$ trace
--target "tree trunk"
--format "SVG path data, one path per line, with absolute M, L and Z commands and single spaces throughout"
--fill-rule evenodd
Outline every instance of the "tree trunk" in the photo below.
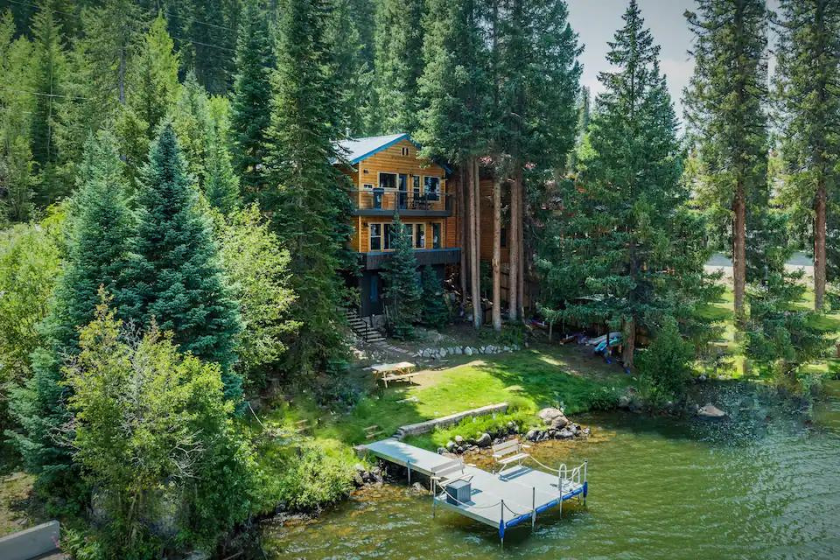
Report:
M 480 268 L 480 181 L 478 169 L 478 162 L 477 158 L 471 158 L 471 189 L 472 193 L 471 198 L 472 205 L 471 222 L 472 244 L 472 259 L 471 273 L 472 287 L 473 319 L 474 327 L 479 330 L 483 322 L 483 315 L 481 302 L 480 283 L 481 279 Z
M 510 321 L 516 321 L 519 317 L 518 313 L 519 309 L 518 299 L 519 289 L 519 269 L 520 249 L 518 220 L 521 197 L 519 193 L 521 188 L 521 170 L 518 162 L 516 161 L 513 180 L 511 186 L 510 226 L 509 259 L 508 293 L 509 315 Z
M 635 347 L 636 327 L 635 320 L 633 319 L 624 322 L 622 346 L 623 346 L 622 359 L 626 368 L 631 368 L 634 364 L 634 353 Z M 605 352 L 609 353 L 609 344 Z
M 524 225 L 525 205 L 525 189 L 521 168 L 518 173 L 519 177 L 519 201 L 517 225 L 519 246 L 518 250 L 517 299 L 518 306 L 517 317 L 524 321 L 525 317 L 524 311 L 525 305 L 524 301 L 525 271 L 525 265 L 527 260 L 527 256 L 525 250 Z
M 733 203 L 734 220 L 733 227 L 733 273 L 734 307 L 737 324 L 744 325 L 745 319 L 746 260 L 746 210 L 744 188 L 739 182 Z
M 501 179 L 498 175 L 494 177 L 493 188 L 493 256 L 492 263 L 493 285 L 493 301 L 492 316 L 493 328 L 497 331 L 501 331 L 502 326 L 501 311 L 501 272 L 500 268 L 501 254 Z
M 825 304 L 826 278 L 826 219 L 827 191 L 824 179 L 821 179 L 818 186 L 815 204 L 814 249 L 814 280 L 815 310 L 822 311 Z
M 460 273 L 461 303 L 465 306 L 468 298 L 469 288 L 470 238 L 469 233 L 468 202 L 469 189 L 466 178 L 466 172 L 465 168 L 468 162 L 462 162 L 460 169 L 460 174 L 459 187 L 460 191 L 457 198 L 457 210 L 459 218 L 459 241 L 461 249 L 460 262 Z

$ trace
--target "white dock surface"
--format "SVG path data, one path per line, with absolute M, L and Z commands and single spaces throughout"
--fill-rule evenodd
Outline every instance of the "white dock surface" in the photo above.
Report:
M 506 527 L 512 527 L 521 523 L 531 516 L 543 512 L 585 492 L 585 484 L 567 479 L 563 480 L 560 488 L 560 476 L 525 466 L 515 466 L 494 474 L 466 464 L 463 470 L 471 485 L 470 501 L 459 504 L 449 504 L 445 491 L 433 498 L 436 504 L 491 526 L 500 527 L 502 536 Z M 410 466 L 411 470 L 429 476 L 442 465 L 452 461 L 448 458 L 401 442 L 395 439 L 386 439 L 366 445 L 368 451 L 378 457 L 401 466 Z

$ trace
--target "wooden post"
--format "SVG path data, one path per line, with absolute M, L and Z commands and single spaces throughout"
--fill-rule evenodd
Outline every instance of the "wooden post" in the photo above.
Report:
M 410 487 L 411 483 L 411 464 L 409 460 L 407 463 L 407 470 L 408 484 Z
M 436 514 L 436 480 L 434 476 L 432 476 L 432 502 L 433 500 L 432 507 L 433 519 L 435 518 Z

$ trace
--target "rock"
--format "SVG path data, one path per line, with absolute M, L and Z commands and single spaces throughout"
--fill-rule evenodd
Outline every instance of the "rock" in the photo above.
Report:
M 625 395 L 621 395 L 618 400 L 618 407 L 624 409 L 626 409 L 630 408 L 631 402 L 631 400 L 629 396 Z
M 710 403 L 709 403 L 697 410 L 697 414 L 699 417 L 711 419 L 718 419 L 726 417 L 728 415 L 726 413 Z
M 551 425 L 554 420 L 561 417 L 565 421 L 562 426 L 554 426 L 557 427 L 561 427 L 565 426 L 568 421 L 565 417 L 562 411 L 556 408 L 551 407 L 545 408 L 539 411 L 538 416 L 543 422 L 546 425 Z
M 565 416 L 561 414 L 561 415 L 554 418 L 550 421 L 550 426 L 555 429 L 560 429 L 566 427 L 570 422 Z
M 590 428 L 588 427 L 586 427 L 582 429 L 581 434 L 583 436 L 589 436 L 591 432 Z
M 465 450 L 465 447 L 461 446 L 457 446 L 454 451 L 458 454 L 463 454 Z
M 560 439 L 570 439 L 574 437 L 574 433 L 567 428 L 564 428 L 557 433 L 557 438 Z
M 361 464 L 360 463 L 356 463 L 354 466 L 354 470 L 358 473 L 365 473 L 366 471 L 365 467 Z
M 412 490 L 419 493 L 424 493 L 426 492 L 426 488 L 419 482 L 415 482 L 412 486 Z
M 456 449 L 456 443 L 451 440 L 449 440 L 446 444 L 446 450 L 450 452 L 454 451 L 455 447 Z
M 364 480 L 361 474 L 357 472 L 354 476 L 354 482 L 357 487 L 360 487 L 364 485 Z
M 464 440 L 464 439 L 462 436 L 458 435 L 456 435 L 454 439 L 455 443 L 459 445 L 463 444 Z
M 518 427 L 516 423 L 512 421 L 509 421 L 506 425 L 507 430 L 509 434 L 514 434 L 518 432 Z
M 492 444 L 492 440 L 491 436 L 487 433 L 483 433 L 480 438 L 476 442 L 477 447 L 488 447 Z
M 451 349 L 452 354 L 455 355 L 460 355 L 462 354 L 462 350 L 461 347 L 455 347 Z
M 442 455 L 447 452 L 447 449 L 443 447 L 439 447 L 437 450 L 437 454 Z
M 473 349 L 470 347 L 466 347 L 464 350 L 464 354 L 468 356 L 472 356 L 473 354 Z
M 526 433 L 525 438 L 530 441 L 536 441 L 536 437 L 538 436 L 539 432 L 535 429 L 531 429 Z

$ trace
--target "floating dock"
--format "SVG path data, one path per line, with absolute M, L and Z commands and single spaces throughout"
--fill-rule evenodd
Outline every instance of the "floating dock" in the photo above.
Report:
M 412 471 L 432 478 L 433 508 L 441 507 L 498 529 L 502 544 L 507 529 L 529 522 L 533 530 L 538 514 L 559 506 L 562 515 L 562 502 L 577 497 L 585 501 L 588 490 L 586 475 L 586 463 L 572 469 L 562 465 L 555 471 L 531 458 L 525 460 L 535 462 L 547 470 L 541 470 L 520 464 L 495 473 L 488 472 L 471 465 L 461 464 L 456 477 L 470 481 L 470 500 L 458 501 L 453 499 L 437 481 L 435 473 L 453 463 L 452 459 L 401 442 L 395 439 L 386 439 L 366 445 L 368 452 L 384 460 L 407 468 L 410 483 Z

